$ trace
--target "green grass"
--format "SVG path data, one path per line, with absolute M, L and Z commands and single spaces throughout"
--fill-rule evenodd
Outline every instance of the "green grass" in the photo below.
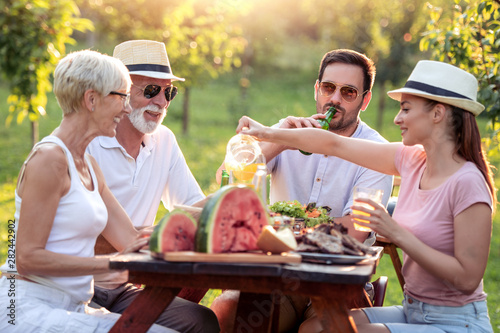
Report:
M 260 72 L 256 70 L 250 80 L 251 85 L 247 91 L 246 98 L 242 98 L 237 73 L 225 76 L 211 82 L 204 87 L 191 89 L 189 134 L 183 136 L 181 120 L 182 91 L 169 108 L 168 114 L 164 123 L 174 131 L 188 163 L 195 177 L 206 194 L 212 193 L 218 189 L 215 179 L 215 173 L 224 158 L 226 142 L 234 135 L 238 119 L 245 114 L 267 125 L 274 124 L 281 118 L 289 114 L 304 116 L 315 113 L 315 103 L 313 97 L 313 89 L 316 73 L 300 73 L 293 71 Z M 18 170 L 30 149 L 30 125 L 26 122 L 20 125 L 13 124 L 8 128 L 3 128 L 8 108 L 5 102 L 7 96 L 6 87 L 0 85 L 0 149 L 0 240 L 5 243 L 7 236 L 7 221 L 14 217 L 14 191 Z M 489 261 L 483 285 L 488 295 L 489 312 L 495 331 L 500 330 L 500 238 L 497 231 L 500 226 L 499 214 L 495 214 L 494 229 Z M 383 255 L 375 277 L 385 275 L 390 277 L 385 301 L 385 305 L 401 304 L 402 293 L 391 262 L 388 255 Z M 398 110 L 398 104 L 388 98 L 381 134 L 391 141 L 400 141 L 399 129 L 392 122 Z M 47 109 L 48 116 L 40 120 L 40 138 L 50 133 L 60 122 L 61 112 L 53 96 L 50 94 Z M 371 126 L 375 126 L 379 92 L 375 90 L 373 100 L 367 110 L 360 117 Z M 209 304 L 219 291 L 214 289 L 201 303 Z M 0 247 L 0 262 L 5 261 L 6 247 Z M 486 127 L 486 120 L 479 118 L 480 127 L 483 131 Z M 165 215 L 165 210 L 160 206 L 158 217 Z M 500 178 L 497 174 L 497 186 L 500 185 Z

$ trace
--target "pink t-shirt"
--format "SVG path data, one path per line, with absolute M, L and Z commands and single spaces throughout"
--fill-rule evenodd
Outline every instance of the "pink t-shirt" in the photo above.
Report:
M 492 201 L 487 183 L 478 168 L 471 162 L 467 162 L 441 185 L 431 190 L 420 190 L 419 185 L 422 174 L 426 167 L 426 153 L 421 145 L 415 146 L 402 146 L 396 154 L 395 165 L 401 176 L 401 182 L 398 200 L 393 217 L 399 224 L 411 232 L 420 240 L 429 246 L 439 251 L 452 256 L 454 255 L 454 217 L 473 204 L 483 202 L 491 207 Z M 471 295 L 465 295 L 451 285 L 431 275 L 403 252 L 403 263 L 402 273 L 405 279 L 405 293 L 416 299 L 433 305 L 460 306 L 471 302 L 485 300 L 486 296 L 483 290 L 483 281 Z

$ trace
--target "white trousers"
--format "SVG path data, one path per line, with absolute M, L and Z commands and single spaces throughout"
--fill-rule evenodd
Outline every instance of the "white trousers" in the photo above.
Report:
M 59 332 L 92 333 L 97 332 L 101 333 L 108 332 L 121 315 L 112 313 L 103 308 L 95 309 L 88 307 L 86 302 L 76 302 L 71 299 L 70 295 L 58 289 L 27 281 L 16 279 L 10 275 L 5 275 L 0 278 L 0 332 Z M 153 325 L 148 332 L 159 332 L 172 333 L 176 331 L 157 325 Z

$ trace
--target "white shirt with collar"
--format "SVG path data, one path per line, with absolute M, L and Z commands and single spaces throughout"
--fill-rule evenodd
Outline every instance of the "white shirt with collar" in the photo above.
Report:
M 107 185 L 120 203 L 124 208 L 135 226 L 149 226 L 154 223 L 158 208 L 161 200 L 167 210 L 172 210 L 176 204 L 189 205 L 206 198 L 189 168 L 184 157 L 173 132 L 164 125 L 160 125 L 155 132 L 146 135 L 136 160 L 130 156 L 114 137 L 96 137 L 87 148 L 87 152 L 96 159 L 104 175 Z
M 356 186 L 375 188 L 384 190 L 383 202 L 386 206 L 392 190 L 393 177 L 379 173 L 333 156 L 314 154 L 308 156 L 304 155 L 297 150 L 285 150 L 267 164 L 268 169 L 271 174 L 270 202 L 297 200 L 302 204 L 306 204 L 315 202 L 317 206 L 327 206 L 331 208 L 330 217 L 341 217 L 351 213 L 353 189 Z M 388 142 L 380 134 L 371 128 L 361 120 L 356 130 L 351 137 L 371 140 L 381 142 Z

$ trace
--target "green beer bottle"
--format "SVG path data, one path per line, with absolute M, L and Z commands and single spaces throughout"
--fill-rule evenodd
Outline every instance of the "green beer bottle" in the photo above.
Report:
M 322 129 L 327 130 L 329 129 L 329 125 L 332 119 L 336 112 L 336 108 L 334 107 L 330 107 L 327 111 L 325 115 L 327 117 L 318 120 L 318 121 L 320 124 Z M 311 155 L 311 153 L 300 150 L 299 150 L 302 154 L 307 155 Z
M 222 174 L 221 185 L 220 187 L 222 187 L 229 184 L 229 175 L 227 171 L 226 170 L 222 170 Z

